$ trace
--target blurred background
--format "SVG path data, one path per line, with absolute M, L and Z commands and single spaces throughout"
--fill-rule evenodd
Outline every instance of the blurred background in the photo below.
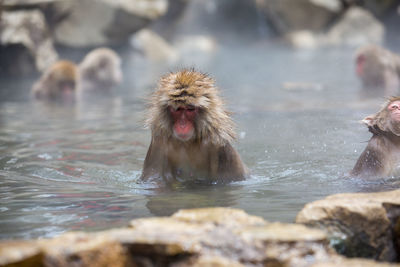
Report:
M 367 192 L 398 188 L 399 184 L 395 178 L 369 181 L 346 177 L 371 136 L 359 120 L 379 109 L 385 97 L 363 98 L 360 94 L 360 84 L 354 72 L 354 52 L 361 46 L 372 43 L 381 45 L 395 52 L 400 53 L 400 28 L 399 1 L 390 0 L 51 0 L 0 0 L 0 238 L 50 237 L 69 230 L 95 230 L 127 225 L 132 218 L 169 215 L 181 208 L 216 206 L 236 207 L 271 221 L 292 222 L 305 203 L 339 192 Z M 183 68 L 192 67 L 210 74 L 215 80 L 237 125 L 238 139 L 235 145 L 253 175 L 249 180 L 222 186 L 182 185 L 170 190 L 163 190 L 138 182 L 143 162 L 150 140 L 150 130 L 143 127 L 147 99 L 155 88 L 160 75 Z M 59 59 L 68 59 L 78 64 L 90 49 L 104 46 L 112 48 L 121 56 L 124 80 L 109 96 L 92 98 L 69 105 L 36 101 L 30 95 L 32 85 L 46 68 Z

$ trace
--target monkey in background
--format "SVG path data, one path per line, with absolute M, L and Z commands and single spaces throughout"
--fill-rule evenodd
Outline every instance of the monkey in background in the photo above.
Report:
M 93 91 L 99 92 L 100 91 L 107 92 L 113 87 L 117 85 L 122 82 L 121 60 L 119 56 L 112 50 L 108 48 L 99 48 L 93 50 L 87 54 L 79 65 L 80 81 L 80 90 L 88 92 Z
M 369 45 L 362 47 L 356 52 L 355 65 L 356 74 L 362 82 L 363 92 L 364 96 L 384 96 L 388 97 L 399 94 L 400 79 L 400 56 L 397 55 L 381 47 L 374 45 Z
M 72 62 L 66 60 L 62 60 L 55 63 L 46 70 L 42 75 L 39 80 L 35 82 L 33 86 L 31 91 L 33 96 L 38 99 L 48 100 L 53 101 L 59 101 L 66 102 L 75 101 L 75 97 L 76 93 L 77 83 L 79 79 L 78 76 L 79 76 L 77 66 Z
M 226 183 L 232 181 L 244 180 L 247 175 L 247 170 L 236 150 L 232 147 L 231 143 L 235 138 L 234 125 L 219 96 L 218 91 L 214 84 L 214 80 L 205 74 L 192 70 L 183 70 L 178 72 L 169 74 L 162 77 L 152 98 L 147 123 L 152 132 L 152 139 L 144 163 L 141 179 L 145 181 L 152 181 L 168 183 L 175 181 L 187 181 L 211 183 Z
M 386 177 L 400 174 L 400 97 L 391 97 L 385 104 L 383 108 L 378 113 L 366 117 L 363 121 L 368 127 L 369 130 L 373 135 L 369 141 L 367 146 L 359 158 L 353 169 L 350 173 L 351 176 L 370 178 L 371 177 Z

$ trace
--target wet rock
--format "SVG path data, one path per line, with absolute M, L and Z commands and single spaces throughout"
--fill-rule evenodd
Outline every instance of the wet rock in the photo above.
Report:
M 157 258 L 159 262 L 170 262 L 178 258 L 177 266 L 208 266 L 204 264 L 217 264 L 214 266 L 235 266 L 271 263 L 288 264 L 294 266 L 307 266 L 308 259 L 305 255 L 312 255 L 313 260 L 321 260 L 329 258 L 332 252 L 328 247 L 328 241 L 324 233 L 318 230 L 309 229 L 301 225 L 285 224 L 269 224 L 260 217 L 250 216 L 241 210 L 221 208 L 208 208 L 203 209 L 181 210 L 170 217 L 142 219 L 131 221 L 132 233 L 114 231 L 113 236 L 126 246 L 132 255 L 147 255 L 152 259 Z
M 307 204 L 297 216 L 296 222 L 315 227 L 325 230 L 331 236 L 331 242 L 338 251 L 346 256 L 371 258 L 383 261 L 395 261 L 399 255 L 396 249 L 399 234 L 398 229 L 400 214 L 400 190 L 377 193 L 343 194 L 333 195 L 321 200 Z
M 358 7 L 351 7 L 346 12 L 330 29 L 327 33 L 317 33 L 307 30 L 292 32 L 285 36 L 286 40 L 295 48 L 307 49 L 328 46 L 343 46 L 356 47 L 369 44 L 380 44 L 383 42 L 385 34 L 385 29 L 382 23 L 375 18 L 369 11 Z
M 104 45 L 120 44 L 128 40 L 131 35 L 166 13 L 168 4 L 168 0 L 123 0 L 119 1 L 109 0 L 75 0 L 73 1 L 56 1 L 50 7 L 53 13 L 60 14 L 56 17 L 65 17 L 62 21 L 55 26 L 54 32 L 57 43 L 74 47 L 82 47 Z
M 45 266 L 114 266 L 112 267 L 127 266 L 131 263 L 126 250 L 123 246 L 114 240 L 110 239 L 106 236 L 94 234 L 88 234 L 80 232 L 73 233 L 71 232 L 60 236 L 51 240 L 38 241 L 44 252 L 44 261 Z
M 188 260 L 181 262 L 176 263 L 171 265 L 171 267 L 203 267 L 207 266 L 210 267 L 242 267 L 246 266 L 234 260 L 225 258 L 224 257 L 214 256 L 202 256 L 200 257 L 194 257 Z
M 12 74 L 26 74 L 36 70 L 43 71 L 57 60 L 58 56 L 55 50 L 47 28 L 43 14 L 40 11 L 35 10 L 31 11 L 7 11 L 2 13 L 2 17 L 0 23 L 0 72 Z
M 390 267 L 399 266 L 399 264 L 381 263 L 377 263 L 379 262 L 363 259 L 349 259 L 342 257 L 334 257 L 329 260 L 330 261 L 315 263 L 317 264 L 313 264 L 309 267 L 339 267 L 337 266 L 344 267 Z
M 316 48 L 321 45 L 320 44 L 319 36 L 310 31 L 306 30 L 301 30 L 299 31 L 292 32 L 286 35 L 285 38 L 294 48 L 307 49 L 312 49 Z
M 380 44 L 384 41 L 385 30 L 383 24 L 376 19 L 369 11 L 358 7 L 352 7 L 347 10 L 343 17 L 331 28 L 322 41 L 331 45 L 346 45 L 355 47 L 372 43 L 376 44 Z
M 217 225 L 222 225 L 226 226 L 237 227 L 251 225 L 264 225 L 266 222 L 260 217 L 255 216 L 251 216 L 242 210 L 235 209 L 221 208 L 212 208 L 206 209 L 195 209 L 181 210 L 172 215 L 172 217 L 183 221 L 194 223 L 205 223 L 209 222 L 213 223 Z
M 338 0 L 298 0 L 294 1 L 290 0 L 257 0 L 256 2 L 259 10 L 264 13 L 271 22 L 277 32 L 281 34 L 285 34 L 294 31 L 305 30 L 318 31 L 322 31 L 339 15 L 342 10 L 342 3 Z
M 150 30 L 146 29 L 142 29 L 133 36 L 131 40 L 131 43 L 134 48 L 140 51 L 149 59 L 153 61 L 167 61 L 173 63 L 179 59 L 179 53 L 160 36 L 154 32 Z
M 2 241 L 0 244 L 0 266 L 10 266 L 14 264 L 13 266 L 41 266 L 43 259 L 43 254 L 42 254 L 39 246 L 35 242 L 29 241 Z
M 373 13 L 375 15 L 379 16 L 383 15 L 392 8 L 399 4 L 397 0 L 384 0 L 386 1 L 379 0 L 362 0 L 361 3 L 362 6 Z
M 228 266 L 239 267 L 243 266 L 304 267 L 317 263 L 326 264 L 341 263 L 337 266 L 361 266 L 354 260 L 347 265 L 347 261 L 336 254 L 329 246 L 329 242 L 324 232 L 316 229 L 310 229 L 303 225 L 295 224 L 268 223 L 259 217 L 251 216 L 240 210 L 225 208 L 203 208 L 205 209 L 182 210 L 169 217 L 149 218 L 133 220 L 128 228 L 123 228 L 93 233 L 71 232 L 52 239 L 46 239 L 33 242 L 6 242 L 0 245 L 0 265 L 5 266 L 49 266 L 169 266 L 177 267 L 196 266 Z M 373 262 L 364 260 L 362 264 L 372 266 Z

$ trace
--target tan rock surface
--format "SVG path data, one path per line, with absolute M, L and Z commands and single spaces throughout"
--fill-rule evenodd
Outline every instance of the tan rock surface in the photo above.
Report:
M 323 231 L 295 224 L 269 223 L 259 217 L 247 215 L 243 210 L 223 208 L 203 208 L 205 209 L 182 210 L 169 217 L 149 218 L 139 219 L 131 221 L 130 227 L 92 233 L 76 232 L 67 233 L 55 238 L 35 241 L 6 241 L 0 245 L 0 266 L 153 266 L 163 266 L 184 267 L 189 266 L 238 267 L 245 266 L 298 267 L 307 267 L 317 263 L 326 264 L 321 266 L 334 266 L 329 264 L 341 264 L 339 266 L 362 266 L 356 264 L 371 266 L 376 262 L 364 260 L 359 263 L 356 259 L 349 262 L 335 253 L 329 246 L 329 241 Z
M 345 255 L 352 256 L 375 258 L 379 260 L 394 261 L 397 257 L 394 241 L 395 237 L 394 227 L 398 221 L 400 213 L 400 189 L 395 191 L 376 193 L 343 194 L 333 195 L 321 200 L 307 204 L 297 216 L 296 222 L 320 228 L 326 230 L 333 238 L 338 240 L 338 248 L 342 250 Z

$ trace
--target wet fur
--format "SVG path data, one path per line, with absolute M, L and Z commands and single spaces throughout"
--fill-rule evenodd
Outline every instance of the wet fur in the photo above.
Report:
M 79 89 L 85 91 L 90 90 L 101 90 L 106 91 L 119 84 L 122 80 L 121 60 L 119 56 L 112 50 L 108 48 L 97 48 L 88 53 L 79 65 L 79 69 L 81 81 L 81 85 Z
M 363 73 L 359 77 L 361 80 L 365 94 L 376 96 L 390 96 L 399 94 L 400 78 L 400 57 L 394 53 L 381 47 L 374 45 L 368 45 L 360 48 L 356 53 L 356 60 L 361 56 L 364 58 Z
M 31 91 L 34 97 L 40 99 L 45 99 L 54 100 L 60 97 L 61 93 L 58 83 L 61 81 L 70 81 L 76 84 L 78 79 L 78 73 L 77 66 L 72 62 L 66 60 L 62 60 L 57 62 L 47 69 L 40 78 L 33 86 Z
M 400 164 L 400 136 L 393 133 L 390 127 L 389 115 L 388 107 L 391 102 L 400 100 L 400 97 L 390 97 L 380 111 L 373 115 L 367 117 L 363 120 L 367 125 L 369 130 L 373 135 L 369 141 L 367 146 L 359 158 L 350 174 L 353 176 L 362 177 L 384 177 L 392 175 L 396 169 Z
M 151 105 L 147 122 L 152 131 L 152 140 L 144 164 L 142 176 L 142 180 L 161 180 L 168 183 L 179 179 L 198 181 L 209 183 L 223 183 L 231 181 L 245 179 L 247 171 L 235 149 L 230 144 L 235 138 L 234 125 L 219 96 L 213 80 L 208 75 L 192 70 L 184 70 L 176 73 L 171 73 L 161 78 L 159 85 L 151 100 Z M 172 129 L 173 123 L 167 107 L 175 108 L 189 105 L 196 106 L 199 110 L 198 117 L 195 121 L 195 130 L 194 137 L 188 141 L 180 141 L 174 137 Z

